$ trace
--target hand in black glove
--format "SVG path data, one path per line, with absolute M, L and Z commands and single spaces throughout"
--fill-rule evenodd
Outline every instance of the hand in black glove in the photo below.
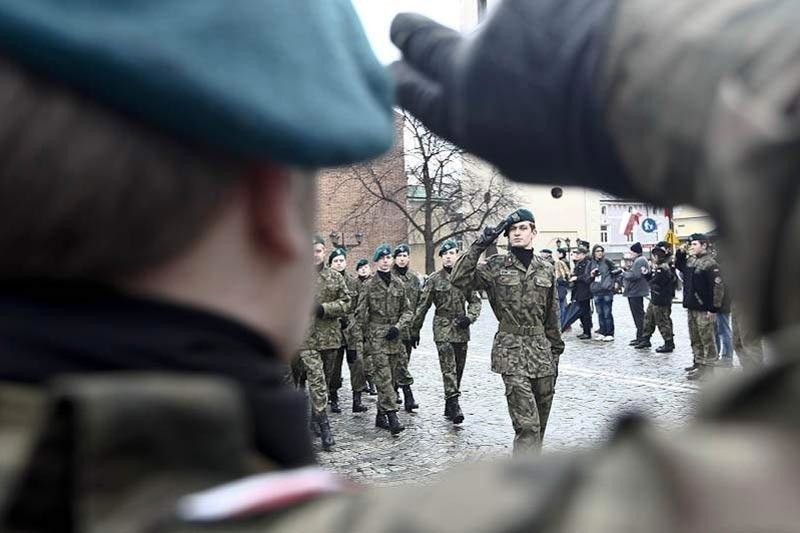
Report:
M 416 336 L 411 336 L 409 341 L 412 348 L 415 349 L 419 346 L 420 337 L 415 335 Z
M 340 319 L 341 329 L 345 329 L 349 326 L 350 322 L 348 317 L 343 315 Z
M 490 245 L 502 234 L 503 234 L 508 224 L 508 220 L 503 220 L 501 223 L 494 227 L 490 226 L 485 227 L 482 233 L 477 239 L 476 244 L 486 247 Z
M 321 304 L 317 304 L 315 311 L 315 314 L 316 318 L 321 319 L 324 317 L 325 313 L 324 307 Z
M 517 180 L 592 186 L 622 195 L 633 193 L 604 124 L 599 83 L 616 0 L 504 0 L 473 36 L 466 38 L 454 31 L 418 14 L 400 14 L 394 19 L 391 29 L 392 42 L 402 51 L 403 60 L 393 65 L 398 102 L 435 133 L 498 166 L 505 175 Z
M 384 338 L 387 340 L 391 341 L 396 339 L 399 337 L 400 331 L 396 326 L 391 326 L 387 332 Z
M 467 316 L 463 316 L 458 318 L 457 318 L 455 323 L 458 328 L 463 329 L 467 329 L 471 325 L 471 321 Z
M 350 349 L 346 350 L 346 360 L 348 364 L 352 364 L 356 362 L 357 358 L 357 351 L 355 350 L 348 350 Z

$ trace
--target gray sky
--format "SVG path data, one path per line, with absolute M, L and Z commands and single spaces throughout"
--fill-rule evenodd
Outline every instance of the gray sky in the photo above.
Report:
M 399 58 L 399 53 L 389 40 L 389 30 L 392 19 L 397 13 L 406 11 L 421 13 L 441 23 L 459 30 L 461 18 L 461 0 L 351 0 L 360 16 L 368 37 L 378 58 L 385 64 Z

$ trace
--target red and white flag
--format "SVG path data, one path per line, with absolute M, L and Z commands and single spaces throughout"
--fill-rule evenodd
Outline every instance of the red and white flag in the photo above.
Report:
M 619 230 L 620 234 L 627 236 L 633 234 L 634 228 L 640 224 L 642 213 L 638 212 L 630 212 L 624 214 L 621 219 L 620 224 Z

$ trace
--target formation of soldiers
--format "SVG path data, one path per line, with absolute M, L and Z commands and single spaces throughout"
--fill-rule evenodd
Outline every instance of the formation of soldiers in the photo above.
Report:
M 409 369 L 411 353 L 419 342 L 422 327 L 429 309 L 434 306 L 433 338 L 437 348 L 443 384 L 444 416 L 455 424 L 463 423 L 464 415 L 459 402 L 461 383 L 467 358 L 470 327 L 480 315 L 482 304 L 478 291 L 485 291 L 499 322 L 492 352 L 492 370 L 503 377 L 508 405 L 515 433 L 514 451 L 540 448 L 553 399 L 559 356 L 565 348 L 560 336 L 555 274 L 552 265 L 534 254 L 532 243 L 536 234 L 534 214 L 522 208 L 508 216 L 499 226 L 488 228 L 462 257 L 455 240 L 444 241 L 439 250 L 443 267 L 420 284 L 420 275 L 409 268 L 410 250 L 407 244 L 378 246 L 373 254 L 374 276 L 366 258 L 357 263 L 358 279 L 347 273 L 347 250 L 338 246 L 326 257 L 324 238 L 314 237 L 314 258 L 317 271 L 317 301 L 306 341 L 291 365 L 295 386 L 307 383 L 311 404 L 311 429 L 320 437 L 323 450 L 329 451 L 334 443 L 326 408 L 333 413 L 341 413 L 338 392 L 342 384 L 341 372 L 344 355 L 350 367 L 353 413 L 366 412 L 361 396 L 366 393 L 377 394 L 376 426 L 396 435 L 405 429 L 398 416 L 398 404 L 409 414 L 419 408 L 412 391 L 413 377 Z M 491 256 L 480 262 L 481 256 L 501 233 L 509 239 L 509 254 Z

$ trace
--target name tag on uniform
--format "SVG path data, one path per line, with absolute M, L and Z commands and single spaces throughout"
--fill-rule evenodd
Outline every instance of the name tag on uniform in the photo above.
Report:
M 515 275 L 519 276 L 519 271 L 515 269 L 504 269 L 500 270 L 500 276 Z

